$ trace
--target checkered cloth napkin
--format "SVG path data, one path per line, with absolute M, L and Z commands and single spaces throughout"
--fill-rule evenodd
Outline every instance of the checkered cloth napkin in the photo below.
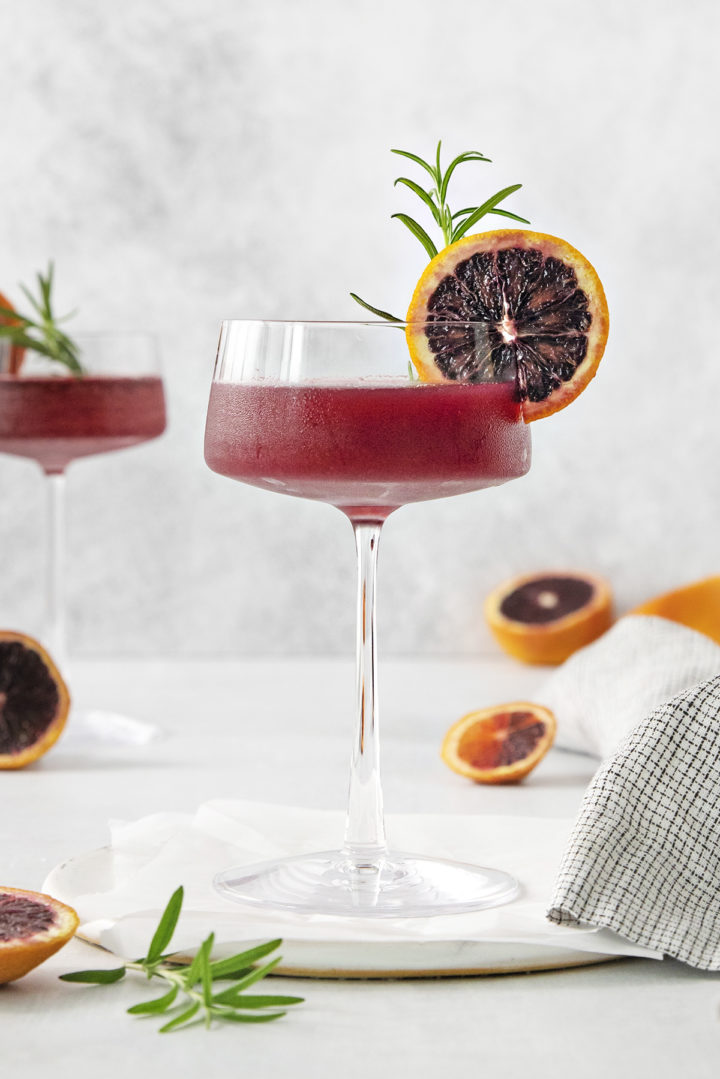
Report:
M 562 863 L 547 917 L 559 925 L 608 927 L 636 944 L 648 946 L 701 969 L 720 970 L 720 674 L 713 675 L 659 705 L 634 727 L 595 775 L 587 791 Z M 682 665 L 682 648 L 675 657 L 675 666 Z M 634 675 L 631 669 L 624 681 L 632 683 Z

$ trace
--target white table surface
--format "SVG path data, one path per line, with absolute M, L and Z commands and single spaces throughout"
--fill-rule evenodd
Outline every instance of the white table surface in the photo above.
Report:
M 0 1066 L 2 1074 L 34 1079 L 48 1075 L 143 1077 L 173 1068 L 181 1075 L 215 1076 L 232 1071 L 259 1079 L 275 1077 L 373 1079 L 396 1076 L 604 1077 L 716 1079 L 720 1065 L 720 978 L 672 962 L 631 959 L 564 971 L 488 977 L 368 982 L 281 979 L 276 990 L 304 995 L 307 1002 L 275 1024 L 190 1030 L 160 1037 L 157 1021 L 126 1017 L 123 1009 L 143 998 L 143 989 L 129 982 L 95 989 L 58 982 L 58 973 L 102 964 L 103 954 L 77 941 L 25 978 L 0 989 Z M 62 740 L 41 762 L 23 771 L 0 773 L 0 883 L 37 890 L 57 862 L 105 844 L 109 818 L 131 819 L 166 808 L 187 811 L 215 795 L 333 808 L 344 805 L 354 694 L 351 663 L 302 659 L 243 662 L 217 661 L 83 662 L 71 669 L 72 687 L 78 706 L 103 706 L 160 723 L 165 736 L 141 748 L 119 748 Z M 531 695 L 541 675 L 508 661 L 481 663 L 404 660 L 380 663 L 385 810 L 571 816 L 595 765 L 591 759 L 554 750 L 520 787 L 481 788 L 451 773 L 439 760 L 438 747 L 449 724 L 469 709 Z

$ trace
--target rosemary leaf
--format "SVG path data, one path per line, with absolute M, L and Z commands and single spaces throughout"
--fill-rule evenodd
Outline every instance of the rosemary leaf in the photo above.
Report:
M 441 182 L 440 177 L 436 172 L 435 168 L 417 155 L 409 152 L 397 149 L 392 149 L 391 152 L 405 157 L 413 161 L 421 166 L 429 173 L 437 187 L 439 187 Z
M 196 1001 L 188 1008 L 179 1014 L 169 1022 L 160 1028 L 160 1033 L 170 1032 L 187 1023 L 197 1014 L 200 1008 L 200 1002 Z
M 385 320 L 396 323 L 401 323 L 404 321 L 395 316 L 372 305 L 362 299 L 356 294 L 351 291 L 350 295 L 353 300 L 368 311 Z
M 282 1011 L 271 1013 L 257 1015 L 253 1014 L 247 1015 L 235 1012 L 229 1012 L 214 1010 L 212 1014 L 227 1021 L 242 1023 L 263 1023 L 272 1021 L 283 1017 L 286 1013 Z
M 87 970 L 68 973 L 59 976 L 60 980 L 73 983 L 98 984 L 110 984 L 118 981 L 122 979 L 126 972 L 126 966 L 112 969 Z
M 444 204 L 446 197 L 449 183 L 454 171 L 459 164 L 471 161 L 479 161 L 489 163 L 492 160 L 481 153 L 476 151 L 467 151 L 457 156 L 448 167 L 443 177 L 440 187 L 440 201 Z
M 521 216 L 506 210 L 497 208 L 493 208 L 488 211 L 491 214 L 498 215 L 526 224 L 530 224 L 529 220 Z
M 453 233 L 452 240 L 454 242 L 459 239 L 479 220 L 486 215 L 508 196 L 521 188 L 522 184 L 515 184 L 501 190 L 494 195 L 474 211 L 472 214 L 459 224 Z
M 225 977 L 234 972 L 245 974 L 249 965 L 275 951 L 282 943 L 282 939 L 277 939 L 253 948 L 223 960 L 218 960 L 210 964 L 210 971 L 213 979 Z
M 431 259 L 438 253 L 435 245 L 423 228 L 415 221 L 407 215 L 403 213 L 397 213 L 390 216 L 401 221 L 409 230 L 422 244 Z
M 160 997 L 155 999 L 137 1004 L 127 1009 L 128 1014 L 137 1015 L 161 1014 L 170 1008 L 174 1002 L 179 992 L 179 986 L 175 983 L 167 993 Z
M 162 956 L 170 942 L 174 933 L 180 913 L 184 896 L 184 890 L 181 885 L 172 895 L 163 913 L 150 945 L 145 962 L 154 963 Z
M 395 180 L 394 185 L 403 184 L 412 190 L 425 204 L 430 210 L 437 224 L 441 224 L 440 212 L 430 193 L 426 192 L 420 185 L 405 177 L 400 177 Z
M 235 1000 L 243 991 L 264 978 L 278 965 L 281 959 L 277 958 L 263 967 L 255 969 L 249 974 L 239 980 L 232 986 L 218 994 L 213 999 L 213 1003 L 228 1004 L 233 1004 Z
M 305 1002 L 304 998 L 293 996 L 252 995 L 248 994 L 239 997 L 236 1007 L 246 1009 L 252 1009 L 270 1007 L 283 1007 Z
M 202 956 L 200 964 L 200 969 L 203 1000 L 204 1005 L 207 1009 L 212 1003 L 212 975 L 210 969 L 210 962 L 209 957 L 214 941 L 214 933 L 211 933 L 204 943 L 201 949 Z

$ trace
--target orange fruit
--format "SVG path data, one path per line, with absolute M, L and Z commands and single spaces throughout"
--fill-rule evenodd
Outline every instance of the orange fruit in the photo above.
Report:
M 519 701 L 478 710 L 465 715 L 449 729 L 443 742 L 441 755 L 446 764 L 456 772 L 479 783 L 496 784 L 517 782 L 530 772 L 544 756 L 552 744 L 556 730 L 556 721 L 552 712 L 542 706 L 527 702 Z
M 684 625 L 704 634 L 720 644 L 720 577 L 710 577 L 661 595 L 642 604 L 627 613 L 634 614 L 655 615 Z
M 70 705 L 70 699 L 67 687 L 52 659 L 37 641 L 25 635 L 10 631 L 0 631 L 0 769 L 18 769 L 38 759 L 56 742 L 66 723 Z
M 526 663 L 552 665 L 560 664 L 576 651 L 601 636 L 613 623 L 613 601 L 609 584 L 600 577 L 590 573 L 548 571 L 514 578 L 502 584 L 487 597 L 484 607 L 486 620 L 496 640 L 507 653 Z
M 8 351 L 7 363 L 3 373 L 15 374 L 19 372 L 24 357 L 25 349 L 18 345 L 11 344 Z M 0 295 L 0 307 L 8 308 L 14 311 L 14 307 L 10 302 L 1 292 Z M 0 325 L 10 325 L 17 324 L 17 321 L 4 315 L 0 315 Z M 0 343 L 2 343 L 3 338 L 0 338 Z
M 497 230 L 466 237 L 440 251 L 426 268 L 417 285 L 408 310 L 406 334 L 413 362 L 422 381 L 482 381 L 516 375 L 526 422 L 552 414 L 572 402 L 595 375 L 608 337 L 609 317 L 604 291 L 596 271 L 582 254 L 560 238 L 525 230 Z M 469 322 L 484 323 L 487 329 L 480 334 Z M 446 324 L 458 322 L 457 331 Z
M 43 962 L 67 943 L 74 934 L 79 923 L 78 915 L 73 909 L 45 894 L 0 886 L 0 985 L 18 979 Z

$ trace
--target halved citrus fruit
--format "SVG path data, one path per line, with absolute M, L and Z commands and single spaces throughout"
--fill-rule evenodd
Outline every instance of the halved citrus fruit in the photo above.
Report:
M 0 631 L 0 769 L 18 769 L 36 760 L 56 742 L 66 724 L 70 703 L 68 689 L 58 669 L 48 654 L 36 640 L 23 634 L 10 631 Z
M 606 345 L 609 324 L 608 309 L 600 278 L 585 257 L 563 239 L 526 230 L 497 230 L 466 237 L 440 251 L 426 268 L 417 285 L 408 310 L 406 334 L 412 360 L 423 381 L 476 381 L 516 377 L 525 418 L 528 422 L 556 412 L 574 400 L 594 376 Z M 482 334 L 469 323 L 483 323 Z
M 517 577 L 502 584 L 487 597 L 484 608 L 487 622 L 496 640 L 507 653 L 527 663 L 553 665 L 562 663 L 574 652 L 596 639 L 609 629 L 613 621 L 613 599 L 609 583 L 602 578 L 591 573 L 550 571 Z
M 36 892 L 0 886 L 0 985 L 18 979 L 43 962 L 67 943 L 74 934 L 79 923 L 78 915 L 72 908 L 45 894 Z
M 18 345 L 14 344 L 10 344 L 6 352 L 0 347 L 0 371 L 3 373 L 15 374 L 19 372 L 24 357 L 25 349 Z M 0 307 L 14 310 L 13 306 L 7 298 L 0 292 Z M 0 325 L 16 325 L 17 321 L 7 316 L 0 314 Z M 0 337 L 0 346 L 3 346 L 3 339 Z
M 661 595 L 642 604 L 627 613 L 659 616 L 684 625 L 704 634 L 720 644 L 720 578 L 716 575 Z
M 546 754 L 554 739 L 556 730 L 556 720 L 550 709 L 528 702 L 520 701 L 495 706 L 472 712 L 464 716 L 449 729 L 443 742 L 441 753 L 443 760 L 456 772 L 479 783 L 496 784 L 517 782 L 530 772 Z

